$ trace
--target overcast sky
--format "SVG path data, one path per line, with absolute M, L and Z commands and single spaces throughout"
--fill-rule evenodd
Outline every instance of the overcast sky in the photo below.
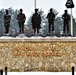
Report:
M 27 17 L 29 17 L 32 11 L 33 13 L 34 9 L 34 0 L 0 0 L 0 4 L 1 2 L 0 7 L 3 8 L 7 8 L 11 7 L 15 9 L 19 9 L 22 8 L 24 13 L 25 13 Z M 38 9 L 42 8 L 42 10 L 43 10 L 45 14 L 47 14 L 49 9 L 52 8 L 56 9 L 59 13 L 58 16 L 64 13 L 64 10 L 68 8 L 65 7 L 65 4 L 67 0 L 37 0 L 37 8 L 40 8 Z M 76 19 L 76 7 L 74 8 L 73 9 L 73 15 Z M 73 0 L 74 4 L 75 6 L 76 4 L 76 0 Z M 70 13 L 70 9 L 68 9 L 69 14 Z

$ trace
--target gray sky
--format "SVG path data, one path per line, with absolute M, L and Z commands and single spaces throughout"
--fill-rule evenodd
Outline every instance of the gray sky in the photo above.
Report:
M 23 8 L 23 11 L 26 15 L 28 17 L 32 14 L 30 13 L 34 11 L 34 0 L 0 0 L 0 4 L 1 2 L 0 7 L 3 8 L 7 8 L 11 7 L 15 9 L 18 9 Z M 45 14 L 49 13 L 48 12 L 48 11 L 51 7 L 55 9 L 59 12 L 58 16 L 64 13 L 64 10 L 68 8 L 65 7 L 65 4 L 67 0 L 37 0 L 37 8 L 39 8 L 40 9 L 41 7 Z M 76 7 L 74 8 L 73 9 L 73 15 L 76 19 Z M 76 4 L 76 0 L 73 0 L 74 4 L 75 6 Z M 70 9 L 68 9 L 69 14 L 70 13 Z

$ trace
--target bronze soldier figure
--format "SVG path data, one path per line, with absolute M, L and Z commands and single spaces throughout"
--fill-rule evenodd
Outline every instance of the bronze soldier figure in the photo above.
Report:
M 20 8 L 20 12 L 17 16 L 17 18 L 19 26 L 19 30 L 20 34 L 23 33 L 24 33 L 24 25 L 26 18 L 25 14 L 21 13 L 24 11 L 21 9 Z
M 6 14 L 4 16 L 4 20 L 5 32 L 6 34 L 9 33 L 9 29 L 10 25 L 11 15 L 9 15 L 8 10 L 6 10 Z
M 51 8 L 49 13 L 47 15 L 48 23 L 49 25 L 48 30 L 49 28 L 49 33 L 52 31 L 53 34 L 54 30 L 54 26 L 55 14 L 53 13 L 53 9 Z M 53 30 L 51 30 L 51 29 L 52 29 Z
M 65 33 L 65 29 L 67 28 L 67 32 L 69 33 L 69 25 L 70 17 L 68 13 L 67 14 L 67 10 L 65 10 L 63 16 L 62 14 L 63 24 L 63 33 Z
M 39 33 L 39 29 L 41 28 L 40 23 L 41 25 L 41 17 L 39 13 L 38 15 L 38 9 L 35 9 L 35 12 L 32 17 L 32 28 L 34 29 L 34 33 L 36 33 L 36 29 L 37 29 L 37 33 Z

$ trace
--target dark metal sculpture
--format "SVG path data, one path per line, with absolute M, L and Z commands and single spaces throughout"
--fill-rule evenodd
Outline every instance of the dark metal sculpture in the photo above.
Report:
M 21 9 L 20 8 L 20 12 L 17 16 L 17 18 L 19 26 L 19 30 L 20 34 L 23 33 L 24 33 L 24 25 L 26 18 L 25 14 L 23 14 L 23 10 Z
M 63 16 L 62 14 L 63 24 L 63 32 L 65 35 L 66 29 L 67 27 L 67 31 L 69 35 L 69 25 L 70 17 L 67 11 L 68 10 L 65 10 Z
M 6 34 L 9 33 L 9 29 L 10 25 L 11 15 L 10 16 L 8 10 L 6 10 L 6 14 L 4 16 L 4 20 L 5 32 Z
M 35 13 L 33 14 L 31 22 L 32 22 L 32 28 L 34 29 L 34 33 L 36 33 L 36 28 L 37 30 L 37 35 L 39 32 L 40 27 L 41 29 L 40 23 L 41 25 L 41 17 L 39 13 L 38 15 L 38 9 L 35 9 Z
M 52 31 L 53 34 L 54 30 L 54 26 L 55 14 L 53 13 L 53 9 L 51 7 L 49 14 L 48 12 L 47 16 L 49 27 L 48 26 L 49 33 Z M 51 29 L 52 29 L 52 30 L 51 30 Z

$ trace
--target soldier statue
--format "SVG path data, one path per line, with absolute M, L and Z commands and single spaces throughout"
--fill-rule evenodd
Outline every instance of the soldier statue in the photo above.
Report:
M 67 27 L 67 31 L 69 34 L 69 25 L 70 17 L 68 13 L 67 14 L 67 10 L 65 10 L 63 16 L 62 14 L 63 24 L 63 32 L 64 34 Z
M 38 9 L 35 9 L 35 13 L 33 14 L 32 18 L 31 22 L 32 20 L 32 28 L 34 29 L 34 33 L 36 33 L 36 29 L 37 29 L 37 33 L 39 33 L 39 29 L 41 28 L 40 23 L 41 25 L 41 17 L 39 13 L 38 15 Z
M 48 22 L 49 26 L 48 24 L 49 27 L 48 28 L 50 34 L 51 30 L 53 34 L 54 30 L 54 26 L 55 14 L 53 13 L 53 9 L 51 8 L 49 13 L 47 15 Z
M 8 10 L 6 10 L 6 14 L 4 16 L 4 20 L 5 32 L 7 35 L 9 33 L 9 29 L 10 25 L 11 15 L 9 15 Z
M 24 25 L 26 18 L 25 14 L 21 12 L 23 12 L 22 8 L 21 10 L 20 8 L 20 12 L 17 16 L 17 18 L 19 26 L 19 31 L 20 35 L 22 33 L 24 33 Z

